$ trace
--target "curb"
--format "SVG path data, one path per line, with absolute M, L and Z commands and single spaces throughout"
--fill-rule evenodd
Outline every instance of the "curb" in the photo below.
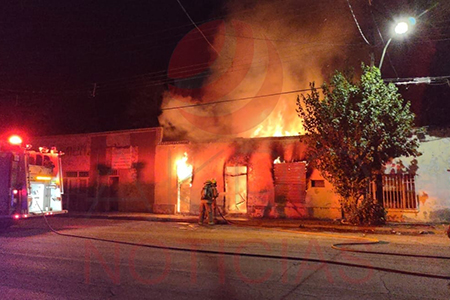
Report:
M 231 223 L 239 226 L 243 226 L 267 228 L 281 228 L 302 231 L 327 231 L 345 233 L 378 234 L 387 235 L 408 235 L 412 236 L 441 234 L 441 232 L 447 234 L 447 228 L 440 230 L 435 228 L 435 226 L 426 224 L 390 224 L 385 227 L 357 226 L 334 224 L 327 225 L 319 224 L 307 224 L 309 223 L 296 220 L 288 220 L 284 221 L 272 219 L 268 220 L 260 219 L 227 218 Z M 198 216 L 186 216 L 176 217 L 169 215 L 137 215 L 104 214 L 98 213 L 86 214 L 68 213 L 59 217 L 80 218 L 89 219 L 128 220 L 162 222 L 175 222 L 198 223 Z M 218 225 L 226 225 L 227 223 L 219 218 Z M 449 236 L 450 238 L 450 226 L 449 228 Z M 408 226 L 408 228 L 403 227 Z

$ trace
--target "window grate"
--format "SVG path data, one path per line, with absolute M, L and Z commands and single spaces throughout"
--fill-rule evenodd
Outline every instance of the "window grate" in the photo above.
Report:
M 415 175 L 407 174 L 384 174 L 382 177 L 382 181 L 383 191 L 382 189 L 383 204 L 384 208 L 389 209 L 393 209 L 416 210 L 418 207 L 418 201 L 416 193 L 415 182 Z M 375 183 L 373 183 L 372 190 L 375 191 Z

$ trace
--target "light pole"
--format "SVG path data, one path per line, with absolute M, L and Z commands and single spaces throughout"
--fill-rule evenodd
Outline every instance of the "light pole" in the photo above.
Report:
M 409 29 L 409 26 L 407 22 L 403 21 L 396 24 L 394 31 L 396 35 L 403 35 L 407 33 Z M 386 51 L 394 36 L 392 36 L 387 42 L 383 50 L 379 66 L 380 71 L 382 66 L 384 59 L 384 57 L 386 53 Z M 410 21 L 409 21 L 412 25 L 415 23 L 415 19 L 414 18 L 410 18 Z

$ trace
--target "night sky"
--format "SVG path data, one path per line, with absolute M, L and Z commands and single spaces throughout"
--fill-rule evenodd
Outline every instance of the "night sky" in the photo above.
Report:
M 105 131 L 158 126 L 158 117 L 163 93 L 171 82 L 167 75 L 170 58 L 178 43 L 194 26 L 176 0 L 130 1 L 58 1 L 42 0 L 26 1 L 2 1 L 0 13 L 0 100 L 1 132 L 19 130 L 30 135 L 48 135 Z M 447 1 L 405 0 L 386 0 L 358 1 L 352 0 L 351 3 L 362 30 L 373 47 L 366 45 L 357 29 L 350 43 L 361 43 L 361 47 L 353 50 L 359 53 L 374 51 L 377 65 L 387 36 L 387 24 L 402 12 L 419 16 L 415 32 L 401 41 L 393 41 L 388 49 L 389 56 L 385 58 L 382 71 L 384 78 L 403 77 L 450 76 L 450 5 Z M 427 125 L 450 126 L 450 85 L 414 85 L 400 88 L 404 98 L 410 100 L 419 126 Z M 236 19 L 255 12 L 257 2 L 272 5 L 274 10 L 282 6 L 284 1 L 243 1 L 238 10 L 230 10 L 232 1 L 202 0 L 180 0 L 190 17 L 199 25 L 214 20 L 229 18 L 232 12 Z M 341 12 L 356 28 L 346 0 L 299 0 L 295 3 L 303 12 L 293 11 L 293 17 L 300 18 L 312 11 L 322 11 L 321 19 L 313 20 L 309 17 L 308 22 L 326 22 L 326 14 L 332 13 L 331 6 L 338 4 L 344 8 Z M 382 42 L 378 30 L 385 37 Z M 362 59 L 369 63 L 368 55 Z

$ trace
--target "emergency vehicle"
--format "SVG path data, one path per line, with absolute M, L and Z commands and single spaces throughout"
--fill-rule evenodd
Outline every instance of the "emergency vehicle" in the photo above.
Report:
M 63 188 L 61 162 L 61 157 L 62 153 L 57 151 L 56 148 L 47 148 L 41 147 L 35 150 L 29 145 L 22 147 L 22 139 L 18 136 L 12 136 L 6 141 L 0 141 L 0 225 L 6 227 L 12 224 L 14 220 L 26 219 L 31 217 L 67 213 L 63 208 L 62 198 Z

